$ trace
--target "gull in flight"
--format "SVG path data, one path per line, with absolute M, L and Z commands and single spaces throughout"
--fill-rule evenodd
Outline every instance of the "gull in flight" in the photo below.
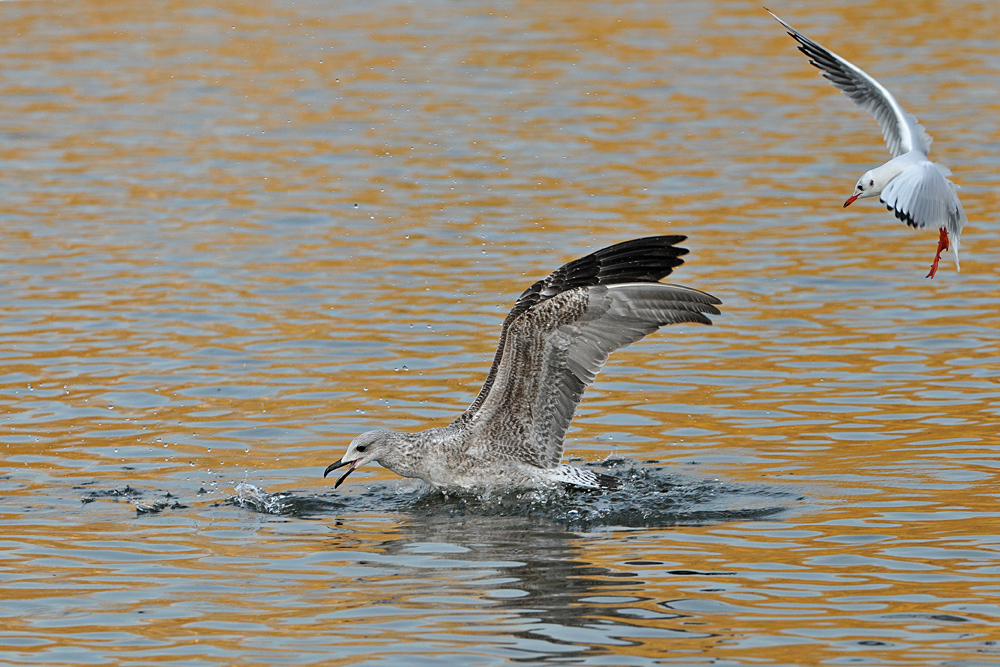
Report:
M 951 247 L 959 271 L 959 238 L 967 218 L 956 192 L 956 187 L 948 178 L 950 170 L 929 160 L 927 156 L 932 139 L 914 116 L 904 111 L 890 92 L 866 72 L 802 34 L 767 9 L 799 44 L 799 50 L 809 57 L 811 64 L 822 70 L 822 75 L 860 106 L 874 114 L 893 158 L 881 166 L 868 171 L 858 180 L 854 192 L 844 203 L 844 208 L 858 199 L 879 196 L 881 201 L 899 219 L 914 228 L 939 227 L 938 249 L 927 277 L 933 278 L 937 271 L 941 253 Z
M 336 489 L 356 468 L 374 461 L 400 475 L 417 478 L 444 490 L 526 489 L 568 484 L 593 488 L 617 488 L 617 478 L 561 463 L 564 437 L 586 387 L 592 383 L 611 352 L 637 341 L 665 325 L 685 322 L 711 325 L 705 313 L 718 315 L 719 298 L 691 288 L 658 282 L 683 263 L 687 249 L 676 246 L 685 236 L 658 236 L 631 240 L 599 250 L 565 265 L 523 292 L 502 324 L 498 348 L 486 381 L 472 405 L 451 424 L 415 433 L 376 430 L 361 434 L 351 442 L 342 458 L 325 469 L 324 477 L 336 469 L 348 468 L 335 484 Z

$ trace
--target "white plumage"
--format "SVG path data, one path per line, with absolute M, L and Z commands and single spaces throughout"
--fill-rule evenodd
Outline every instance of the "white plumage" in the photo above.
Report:
M 881 201 L 899 219 L 914 228 L 935 227 L 940 230 L 938 249 L 928 277 L 935 277 L 941 252 L 950 246 L 953 250 L 956 268 L 959 269 L 959 240 L 967 218 L 957 194 L 957 187 L 947 178 L 951 171 L 930 161 L 927 157 L 932 139 L 915 117 L 904 111 L 891 93 L 875 79 L 853 64 L 805 36 L 768 10 L 800 45 L 798 49 L 810 58 L 810 63 L 819 68 L 827 79 L 860 106 L 872 112 L 881 128 L 886 143 L 893 158 L 881 166 L 867 172 L 858 180 L 854 192 L 845 203 L 845 208 L 857 199 L 879 196 Z

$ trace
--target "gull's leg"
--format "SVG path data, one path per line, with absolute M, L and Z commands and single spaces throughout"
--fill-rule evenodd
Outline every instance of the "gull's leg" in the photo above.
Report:
M 937 270 L 942 252 L 949 249 L 949 238 L 946 228 L 941 227 L 940 230 L 938 245 L 936 254 L 929 272 L 926 278 L 934 278 Z

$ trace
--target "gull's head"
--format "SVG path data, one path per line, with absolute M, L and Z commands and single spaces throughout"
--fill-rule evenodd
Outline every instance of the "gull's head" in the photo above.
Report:
M 347 470 L 337 481 L 334 488 L 339 487 L 354 470 L 363 465 L 379 459 L 389 453 L 391 446 L 391 437 L 393 432 L 386 430 L 377 430 L 364 433 L 356 437 L 349 445 L 346 452 L 340 460 L 327 467 L 324 473 L 324 478 L 331 472 L 344 466 L 348 466 Z
M 858 199 L 879 196 L 887 183 L 881 183 L 875 170 L 869 170 L 858 180 L 853 194 L 844 203 L 845 208 Z

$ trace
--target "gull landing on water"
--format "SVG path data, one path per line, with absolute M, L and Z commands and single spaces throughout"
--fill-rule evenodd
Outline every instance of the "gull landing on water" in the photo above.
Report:
M 377 429 L 360 435 L 352 441 L 341 459 L 327 467 L 323 475 L 346 466 L 348 471 L 335 483 L 335 489 L 360 466 L 374 461 L 402 476 L 419 478 L 436 487 L 457 490 L 537 488 L 561 483 L 593 488 L 616 488 L 617 478 L 561 463 L 565 435 L 581 396 L 613 351 L 637 341 L 665 325 L 686 322 L 711 325 L 706 313 L 718 316 L 720 300 L 699 290 L 657 282 L 682 263 L 687 250 L 676 246 L 685 236 L 659 236 L 630 240 L 598 251 L 566 264 L 522 293 L 502 325 L 498 348 L 486 381 L 472 405 L 450 425 L 409 434 Z
M 927 156 L 932 139 L 914 117 L 903 110 L 890 92 L 864 71 L 800 33 L 771 12 L 767 10 L 800 45 L 798 49 L 810 58 L 810 63 L 822 70 L 824 76 L 857 104 L 871 111 L 879 124 L 893 159 L 879 167 L 868 171 L 858 181 L 854 192 L 844 203 L 845 208 L 857 199 L 880 196 L 880 201 L 902 221 L 913 228 L 940 227 L 938 249 L 927 277 L 933 278 L 937 271 L 941 253 L 949 248 L 949 233 L 957 270 L 959 270 L 959 238 L 967 219 L 956 192 L 956 186 L 947 178 L 951 171 L 929 160 Z

